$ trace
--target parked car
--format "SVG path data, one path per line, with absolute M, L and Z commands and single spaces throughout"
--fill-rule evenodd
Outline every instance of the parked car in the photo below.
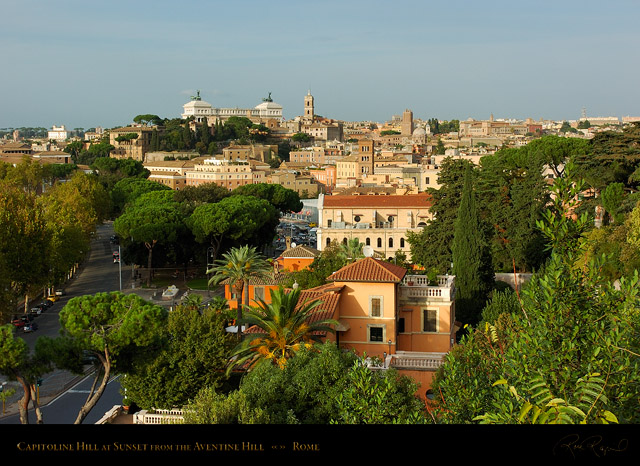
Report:
M 27 322 L 21 319 L 16 319 L 12 321 L 12 323 L 13 325 L 18 328 L 21 328 L 25 326 Z
M 118 263 L 120 261 L 120 257 L 118 252 L 113 252 L 113 263 Z
M 32 332 L 36 330 L 37 330 L 37 324 L 34 322 L 30 323 L 28 323 L 23 326 L 23 332 L 28 333 Z
M 42 312 L 42 308 L 40 307 L 34 307 L 30 309 L 30 313 L 32 316 L 36 316 L 41 314 Z

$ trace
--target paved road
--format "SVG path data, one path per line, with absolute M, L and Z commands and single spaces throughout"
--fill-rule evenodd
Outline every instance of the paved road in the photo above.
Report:
M 71 297 L 119 290 L 121 285 L 123 293 L 135 293 L 146 299 L 159 305 L 170 306 L 174 302 L 158 301 L 153 296 L 159 291 L 154 289 L 132 288 L 132 267 L 123 265 L 122 270 L 113 261 L 112 254 L 119 247 L 110 243 L 110 238 L 113 233 L 113 226 L 111 221 L 99 226 L 91 244 L 91 252 L 82 267 L 64 288 L 65 293 L 59 301 L 35 319 L 39 327 L 35 332 L 21 335 L 32 349 L 38 337 L 44 335 L 55 337 L 59 334 L 59 312 Z M 85 382 L 80 383 L 83 378 L 66 372 L 58 370 L 44 376 L 39 395 L 39 403 L 42 409 L 44 424 L 65 424 L 74 422 L 78 411 L 87 395 Z M 121 402 L 118 379 L 110 383 L 103 397 L 84 422 L 89 423 L 99 420 L 105 412 Z M 16 394 L 6 403 L 4 415 L 0 404 L 0 424 L 19 424 L 17 401 L 22 397 L 22 387 L 15 382 L 8 382 L 8 387 L 16 388 Z M 220 288 L 209 291 L 189 291 L 201 294 L 205 302 L 224 291 Z M 35 422 L 31 405 L 29 406 L 30 422 Z M 0 383 L 5 380 L 0 375 Z
M 44 335 L 52 337 L 58 336 L 60 327 L 59 322 L 59 313 L 69 299 L 76 296 L 101 292 L 115 291 L 120 288 L 120 271 L 118 265 L 113 263 L 112 252 L 117 250 L 117 245 L 110 244 L 110 238 L 113 233 L 113 226 L 111 222 L 107 222 L 98 227 L 91 244 L 91 250 L 85 262 L 75 275 L 64 287 L 64 294 L 61 299 L 35 319 L 38 329 L 34 332 L 21 335 L 31 349 L 33 349 L 37 338 Z M 42 385 L 40 389 L 40 402 L 42 406 L 56 397 L 59 393 L 75 384 L 81 379 L 77 376 L 63 371 L 57 370 L 44 376 Z M 4 416 L 0 405 L 0 417 L 3 423 L 15 421 L 19 424 L 19 420 L 15 415 L 18 411 L 16 401 L 22 397 L 22 389 L 20 385 L 2 378 L 0 382 L 6 382 L 5 388 L 16 388 L 16 394 L 6 402 L 4 409 Z M 122 283 L 128 285 L 131 289 L 131 268 L 122 268 Z M 44 417 L 44 422 L 55 423 L 62 423 L 55 419 Z

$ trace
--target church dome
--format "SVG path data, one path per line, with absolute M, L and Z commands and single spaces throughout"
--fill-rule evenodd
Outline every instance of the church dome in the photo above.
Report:
M 419 137 L 426 136 L 426 134 L 427 134 L 425 129 L 421 127 L 418 127 L 413 131 L 412 136 L 415 137 Z

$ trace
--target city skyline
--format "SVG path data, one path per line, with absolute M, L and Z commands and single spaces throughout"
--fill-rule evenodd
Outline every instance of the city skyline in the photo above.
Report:
M 281 105 L 286 120 L 302 114 L 304 94 L 311 90 L 319 115 L 346 121 L 386 121 L 410 107 L 415 118 L 464 119 L 512 118 L 579 119 L 584 107 L 589 117 L 640 115 L 640 95 L 636 83 L 640 69 L 639 35 L 640 3 L 629 0 L 537 2 L 534 7 L 509 1 L 459 2 L 454 6 L 434 2 L 401 0 L 392 4 L 376 1 L 327 1 L 317 5 L 281 0 L 266 4 L 251 0 L 228 2 L 190 0 L 179 4 L 162 0 L 125 3 L 119 0 L 95 5 L 73 0 L 53 3 L 36 0 L 2 2 L 5 21 L 0 34 L 5 72 L 2 76 L 0 127 L 64 125 L 68 128 L 113 127 L 130 123 L 136 114 L 149 113 L 165 118 L 179 118 L 183 106 L 198 89 L 202 98 L 216 107 L 252 108 L 271 92 L 273 100 Z

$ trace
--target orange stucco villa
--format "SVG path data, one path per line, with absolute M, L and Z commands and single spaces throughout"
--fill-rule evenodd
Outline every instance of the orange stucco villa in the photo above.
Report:
M 405 268 L 371 257 L 367 257 L 345 266 L 328 277 L 328 284 L 302 291 L 300 302 L 318 298 L 322 302 L 315 314 L 317 319 L 331 318 L 339 322 L 335 333 L 327 335 L 327 339 L 334 341 L 342 348 L 354 350 L 357 354 L 380 358 L 383 362 L 383 368 L 395 368 L 401 373 L 411 377 L 420 384 L 418 395 L 425 398 L 435 372 L 455 342 L 455 334 L 458 328 L 455 319 L 455 281 L 453 276 L 439 276 L 437 281 L 429 282 L 425 275 L 410 275 Z M 251 301 L 257 296 L 270 302 L 270 289 L 276 288 L 286 275 L 278 270 L 272 280 L 251 281 L 248 292 Z M 225 296 L 232 307 L 236 307 L 238 300 L 229 284 L 225 288 Z

